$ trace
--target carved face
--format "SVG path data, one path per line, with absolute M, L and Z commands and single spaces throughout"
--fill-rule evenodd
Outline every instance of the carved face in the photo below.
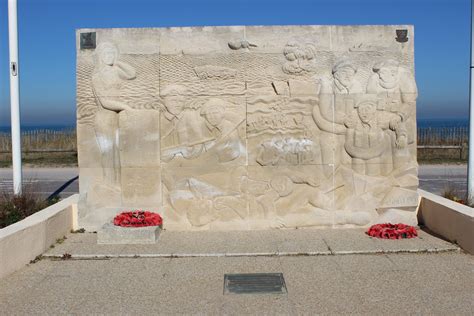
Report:
M 358 108 L 358 114 L 361 121 L 365 124 L 367 124 L 375 118 L 376 110 L 376 108 L 374 104 L 370 103 L 364 103 L 366 104 L 361 104 Z
M 394 83 L 398 81 L 398 67 L 391 66 L 389 67 L 382 67 L 378 72 L 379 77 L 383 82 L 388 83 Z
M 338 80 L 342 85 L 346 87 L 350 86 L 354 78 L 355 72 L 351 67 L 345 67 L 337 70 L 334 74 L 334 78 Z
M 174 115 L 178 115 L 183 111 L 185 107 L 185 103 L 183 98 L 179 96 L 169 96 L 164 99 L 164 103 L 166 108 L 168 112 Z
M 101 61 L 107 65 L 111 66 L 114 64 L 117 57 L 117 52 L 115 49 L 111 48 L 104 48 L 104 49 L 101 53 Z
M 209 122 L 209 124 L 215 127 L 221 123 L 224 117 L 224 113 L 222 109 L 218 107 L 212 106 L 214 107 L 210 107 L 205 111 L 204 115 L 205 119 Z

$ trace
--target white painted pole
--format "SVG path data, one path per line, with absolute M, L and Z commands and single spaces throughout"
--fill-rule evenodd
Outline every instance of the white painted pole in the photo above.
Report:
M 474 9 L 474 0 L 471 0 L 471 42 L 470 40 L 471 48 L 470 73 L 470 93 L 469 126 L 469 146 L 468 169 L 468 197 L 467 197 L 469 205 L 472 205 L 474 201 L 474 49 L 473 45 L 474 27 L 473 21 Z
M 8 0 L 8 11 L 9 33 L 9 44 L 10 66 L 10 89 L 11 111 L 11 125 L 12 147 L 13 182 L 13 186 L 14 194 L 21 194 L 22 188 L 22 176 L 21 153 L 20 119 L 19 102 L 19 79 L 18 56 L 18 45 L 17 10 L 17 0 Z

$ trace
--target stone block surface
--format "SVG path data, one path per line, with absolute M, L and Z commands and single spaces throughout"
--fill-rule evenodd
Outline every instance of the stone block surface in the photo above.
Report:
M 100 244 L 154 244 L 158 240 L 161 229 L 159 226 L 137 227 L 124 227 L 116 226 L 111 223 L 105 223 L 102 227 L 97 233 L 97 243 Z
M 416 223 L 417 189 L 418 185 L 416 151 L 416 102 L 418 93 L 414 75 L 414 28 L 408 25 L 330 26 L 307 25 L 303 26 L 216 26 L 131 29 L 82 29 L 77 33 L 96 32 L 97 45 L 95 49 L 77 49 L 77 120 L 81 202 L 79 209 L 79 218 L 83 226 L 92 229 L 100 228 L 110 217 L 109 209 L 152 208 L 163 215 L 165 227 L 172 230 L 240 230 L 311 227 L 363 227 L 386 219 L 399 219 L 411 224 Z

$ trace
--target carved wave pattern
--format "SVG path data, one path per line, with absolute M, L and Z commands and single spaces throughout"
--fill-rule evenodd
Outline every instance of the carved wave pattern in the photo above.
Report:
M 98 109 L 95 99 L 91 98 L 78 98 L 77 101 L 77 111 L 76 109 L 77 123 L 80 124 L 84 124 L 93 125 L 94 123 L 94 116 Z
M 122 86 L 121 95 L 126 96 L 158 95 L 159 83 L 159 60 L 157 56 L 151 55 L 121 55 L 119 60 L 125 62 L 136 69 L 136 79 L 125 81 Z M 93 98 L 91 79 L 95 68 L 91 60 L 85 60 L 77 65 L 77 96 L 85 98 Z
M 121 91 L 120 99 L 134 109 L 146 109 L 159 108 L 157 100 L 159 93 L 159 60 L 158 55 L 121 55 L 120 60 L 135 68 L 136 72 L 136 79 L 124 81 Z M 77 109 L 77 119 L 79 124 L 92 124 L 94 115 L 97 110 L 97 105 L 93 94 L 91 81 L 95 66 L 91 59 L 79 62 L 77 68 L 77 96 L 78 100 Z
M 247 117 L 247 133 L 248 137 L 253 137 L 264 134 L 292 133 L 306 131 L 308 128 L 305 117 L 311 117 L 311 107 L 315 100 L 314 98 L 290 98 L 258 97 L 248 100 Z
M 227 55 L 204 56 L 170 55 L 160 55 L 160 66 L 161 70 L 160 77 L 160 84 L 162 88 L 171 85 L 181 85 L 185 87 L 183 94 L 190 95 L 239 95 L 245 93 L 245 81 L 242 69 L 245 65 L 242 61 L 241 54 L 235 54 Z M 203 67 L 214 68 L 224 70 L 232 74 L 223 76 L 210 76 L 208 75 L 199 77 L 196 73 L 196 68 L 200 71 Z
M 94 65 L 92 61 L 88 59 L 84 59 L 77 63 L 76 76 L 76 88 L 78 98 L 93 98 L 92 85 L 91 81 L 92 79 L 92 73 L 94 69 Z

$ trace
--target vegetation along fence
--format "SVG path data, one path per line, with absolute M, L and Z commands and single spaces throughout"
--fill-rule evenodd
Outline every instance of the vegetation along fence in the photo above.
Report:
M 27 152 L 59 152 L 64 151 L 71 152 L 77 150 L 76 135 L 76 130 L 72 128 L 63 130 L 51 130 L 45 129 L 22 132 L 22 151 Z M 418 129 L 418 146 L 462 146 L 468 143 L 468 127 L 423 127 Z M 0 152 L 11 152 L 11 138 L 10 133 L 0 133 Z
M 24 131 L 21 133 L 22 151 L 27 152 L 72 152 L 77 151 L 76 130 L 72 128 L 71 129 L 59 130 L 51 130 L 45 129 L 28 131 Z M 10 133 L 0 133 L 0 152 L 6 153 L 11 152 L 11 137 Z
M 422 128 L 418 128 L 417 132 L 418 140 L 418 146 L 460 146 L 467 145 L 468 139 L 469 127 L 424 127 Z

